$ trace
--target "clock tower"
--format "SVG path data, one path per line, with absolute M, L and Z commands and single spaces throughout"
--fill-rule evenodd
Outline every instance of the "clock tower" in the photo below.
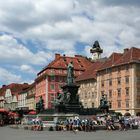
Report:
M 101 49 L 98 41 L 95 41 L 92 48 L 91 47 L 90 52 L 92 55 L 92 60 L 94 61 L 101 58 L 101 53 L 103 53 L 103 49 Z

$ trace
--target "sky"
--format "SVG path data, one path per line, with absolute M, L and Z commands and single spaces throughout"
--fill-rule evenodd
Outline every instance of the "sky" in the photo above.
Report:
M 36 77 L 37 73 L 44 67 L 54 59 L 56 53 L 64 54 L 68 56 L 73 56 L 76 54 L 83 55 L 91 58 L 90 50 L 95 40 L 99 40 L 100 45 L 104 52 L 102 56 L 109 56 L 113 52 L 123 52 L 123 49 L 126 48 L 135 47 L 140 48 L 140 0 L 0 0 L 0 86 L 12 83 L 23 83 L 25 82 L 32 83 Z

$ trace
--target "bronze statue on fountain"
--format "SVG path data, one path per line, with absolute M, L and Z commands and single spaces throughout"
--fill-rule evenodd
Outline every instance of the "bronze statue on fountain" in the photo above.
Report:
M 74 71 L 73 62 L 71 62 L 68 64 L 67 71 L 67 81 L 66 86 L 65 84 L 62 88 L 63 92 L 58 94 L 58 95 L 54 102 L 55 111 L 57 112 L 68 113 L 78 113 L 82 107 L 81 103 L 79 101 L 79 97 L 77 93 L 78 91 L 79 86 L 76 85 L 74 81 Z
M 109 102 L 107 100 L 107 96 L 103 94 L 100 100 L 100 104 L 99 109 L 101 112 L 107 114 L 105 113 L 109 113 Z

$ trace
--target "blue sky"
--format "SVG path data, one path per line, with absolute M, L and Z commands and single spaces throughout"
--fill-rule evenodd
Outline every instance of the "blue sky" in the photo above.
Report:
M 95 40 L 98 40 L 100 44 L 104 51 L 103 56 L 109 56 L 113 52 L 123 52 L 123 48 L 129 48 L 133 46 L 140 48 L 140 14 L 140 1 L 138 0 L 95 0 L 35 0 L 5 0 L 7 1 L 0 0 L 0 86 L 4 84 L 8 84 L 14 82 L 20 83 L 27 82 L 32 83 L 36 77 L 36 74 L 51 61 L 54 59 L 55 53 L 65 54 L 69 56 L 72 56 L 76 54 L 85 55 L 83 56 L 91 57 L 89 49 L 90 49 Z

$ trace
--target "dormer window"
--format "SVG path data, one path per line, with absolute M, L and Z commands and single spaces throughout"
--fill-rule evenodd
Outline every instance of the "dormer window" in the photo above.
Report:
M 51 69 L 50 72 L 50 74 L 53 74 L 51 75 L 55 74 L 54 70 Z

